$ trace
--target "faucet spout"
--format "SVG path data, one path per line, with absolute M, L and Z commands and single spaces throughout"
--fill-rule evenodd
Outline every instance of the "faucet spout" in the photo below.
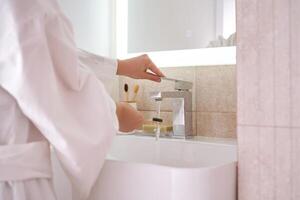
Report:
M 173 99 L 172 108 L 173 116 L 173 137 L 186 138 L 193 135 L 192 130 L 192 93 L 189 91 L 184 90 L 182 91 L 169 91 L 151 92 L 150 95 L 151 98 L 157 101 L 161 101 L 164 99 L 169 98 Z

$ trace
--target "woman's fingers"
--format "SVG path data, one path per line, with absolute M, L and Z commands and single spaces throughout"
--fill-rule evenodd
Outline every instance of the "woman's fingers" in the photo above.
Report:
M 161 80 L 160 76 L 158 76 L 154 74 L 147 72 L 145 72 L 144 77 L 141 78 L 146 79 L 157 82 L 161 82 Z
M 145 54 L 140 56 L 128 59 L 122 60 L 118 60 L 118 65 L 117 74 L 120 75 L 124 75 L 132 78 L 139 79 L 146 79 L 158 82 L 162 81 L 160 77 L 164 77 L 164 75 L 159 69 L 152 61 L 149 57 L 149 56 Z M 149 72 L 146 71 L 149 70 Z
M 160 77 L 164 77 L 164 75 L 152 61 L 150 59 L 149 68 L 154 74 L 155 74 Z
M 148 55 L 143 55 L 146 59 L 146 61 L 148 69 L 149 69 L 156 75 L 160 77 L 164 77 L 164 75 L 159 69 L 152 61 L 149 57 Z

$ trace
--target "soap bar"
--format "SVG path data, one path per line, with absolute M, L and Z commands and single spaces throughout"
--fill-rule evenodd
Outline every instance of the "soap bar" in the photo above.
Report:
M 154 124 L 144 124 L 143 127 L 143 131 L 147 133 L 155 133 L 156 131 L 157 126 Z M 173 127 L 172 126 L 162 125 L 160 127 L 160 132 L 162 133 L 171 132 L 173 131 Z

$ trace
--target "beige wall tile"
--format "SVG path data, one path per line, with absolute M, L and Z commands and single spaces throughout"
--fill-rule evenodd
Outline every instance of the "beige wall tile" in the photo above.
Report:
M 193 120 L 193 135 L 197 135 L 197 112 L 193 112 L 193 116 L 192 114 Z
M 210 137 L 220 137 L 225 138 L 223 137 L 235 138 L 236 136 L 236 113 L 221 113 L 201 112 L 197 112 L 197 135 L 205 136 Z
M 206 67 L 164 68 L 162 70 L 167 77 L 175 78 L 183 80 L 194 82 L 193 95 L 193 110 L 195 111 L 197 106 L 201 110 L 205 110 L 210 112 L 204 112 L 201 116 L 199 113 L 193 112 L 193 130 L 194 134 L 217 137 L 229 137 L 233 138 L 236 137 L 236 91 L 235 70 L 235 66 L 210 66 Z M 136 80 L 124 77 L 120 77 L 120 99 L 125 100 L 123 89 L 125 83 L 129 84 L 130 96 L 133 96 L 132 92 L 135 84 L 140 84 L 140 90 L 137 97 L 138 110 L 145 111 L 146 117 L 151 118 L 154 114 L 157 106 L 154 100 L 150 99 L 149 95 L 150 91 L 166 91 L 174 89 L 174 83 L 166 81 L 160 83 L 156 83 L 144 80 Z M 172 122 L 171 118 L 172 104 L 172 100 L 164 99 L 161 105 L 161 109 L 164 113 L 169 113 L 164 116 L 168 122 Z M 196 100 L 198 97 L 197 105 L 196 104 Z M 204 123 L 205 126 L 200 124 Z M 201 125 L 198 128 L 197 125 Z
M 236 75 L 235 66 L 209 66 L 205 67 L 197 67 L 196 84 L 197 92 L 197 96 L 196 98 L 197 102 L 196 106 L 198 112 L 236 112 Z

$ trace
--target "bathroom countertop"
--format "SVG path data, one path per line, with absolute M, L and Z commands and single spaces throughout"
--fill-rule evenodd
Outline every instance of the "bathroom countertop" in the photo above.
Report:
M 213 137 L 195 136 L 190 137 L 192 138 L 185 139 L 177 138 L 165 137 L 161 137 L 160 140 L 175 140 L 178 142 L 194 142 L 211 143 L 218 144 L 233 145 L 237 145 L 237 139 L 235 138 L 221 138 Z M 153 139 L 156 137 L 152 134 L 149 134 L 141 132 L 134 132 L 136 133 L 122 134 L 118 134 L 118 136 L 125 137 L 139 137 L 147 139 Z
M 190 139 L 187 139 L 185 140 L 198 141 L 212 143 L 219 143 L 233 145 L 237 145 L 237 139 L 235 138 L 224 138 L 210 137 L 198 136 L 194 136 Z

